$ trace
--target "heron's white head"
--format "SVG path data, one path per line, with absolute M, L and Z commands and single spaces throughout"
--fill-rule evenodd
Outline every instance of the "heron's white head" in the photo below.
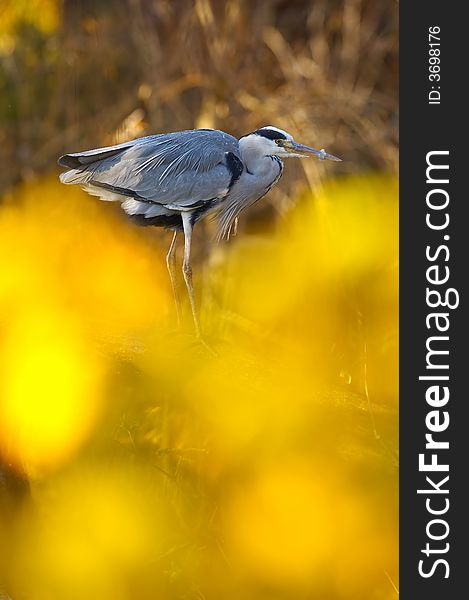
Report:
M 290 134 L 283 130 L 273 126 L 265 126 L 250 133 L 240 138 L 239 143 L 240 149 L 242 154 L 246 154 L 262 156 L 278 156 L 279 158 L 315 156 L 322 160 L 327 159 L 337 161 L 341 161 L 341 159 L 327 153 L 323 150 L 318 150 L 296 142 Z

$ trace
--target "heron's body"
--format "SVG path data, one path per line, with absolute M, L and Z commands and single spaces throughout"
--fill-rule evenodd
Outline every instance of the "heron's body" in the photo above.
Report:
M 181 213 L 191 213 L 191 226 L 208 214 L 216 211 L 220 213 L 220 237 L 228 234 L 230 225 L 239 212 L 265 195 L 278 180 L 283 170 L 283 165 L 279 158 L 271 155 L 257 156 L 250 147 L 243 148 L 246 144 L 221 131 L 200 129 L 145 137 L 115 146 L 62 156 L 59 164 L 73 168 L 61 175 L 61 182 L 81 185 L 85 190 L 105 200 L 120 201 L 125 212 L 140 225 L 154 225 L 176 230 L 183 230 Z
M 296 143 L 288 133 L 274 127 L 265 127 L 238 139 L 222 131 L 205 129 L 191 130 L 145 137 L 113 146 L 65 155 L 59 159 L 59 164 L 70 168 L 59 177 L 63 183 L 81 185 L 86 191 L 107 201 L 119 201 L 123 209 L 131 219 L 139 224 L 164 227 L 175 231 L 168 258 L 168 265 L 174 285 L 174 251 L 177 231 L 182 230 L 185 236 L 184 274 L 188 288 L 197 329 L 198 329 L 192 288 L 190 264 L 190 244 L 192 229 L 196 222 L 211 213 L 218 213 L 218 238 L 229 237 L 232 226 L 240 212 L 261 198 L 277 183 L 283 172 L 282 157 L 315 154 L 322 159 L 340 160 L 322 151 L 318 151 Z

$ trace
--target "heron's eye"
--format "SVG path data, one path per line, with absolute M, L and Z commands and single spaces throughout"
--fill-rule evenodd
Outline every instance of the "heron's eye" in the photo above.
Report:
M 280 146 L 282 145 L 284 140 L 282 139 L 277 139 L 276 138 L 275 143 Z

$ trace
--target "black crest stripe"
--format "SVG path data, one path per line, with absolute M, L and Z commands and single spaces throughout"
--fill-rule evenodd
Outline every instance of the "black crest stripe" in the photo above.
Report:
M 252 132 L 241 137 L 245 138 L 249 135 L 256 135 L 272 140 L 283 139 L 287 139 L 286 135 L 276 130 L 267 128 L 262 128 L 264 129 L 259 129 Z
M 271 140 L 283 139 L 287 139 L 287 137 L 282 133 L 276 130 L 270 129 L 266 128 L 268 129 L 260 129 L 253 132 L 252 133 Z

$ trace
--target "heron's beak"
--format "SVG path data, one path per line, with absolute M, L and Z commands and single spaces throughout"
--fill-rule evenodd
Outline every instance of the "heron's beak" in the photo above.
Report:
M 333 155 L 327 153 L 324 149 L 318 150 L 296 142 L 287 140 L 281 144 L 287 151 L 291 151 L 293 153 L 297 153 L 303 156 L 313 155 L 318 157 L 321 161 L 326 159 L 334 161 L 341 162 L 341 159 Z

